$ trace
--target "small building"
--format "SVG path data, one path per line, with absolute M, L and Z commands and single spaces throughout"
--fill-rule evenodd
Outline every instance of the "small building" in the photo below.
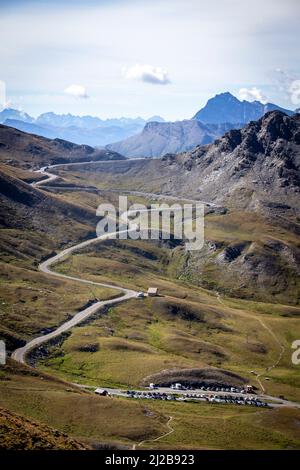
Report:
M 149 287 L 147 292 L 148 296 L 153 297 L 158 295 L 158 288 L 154 287 Z
M 96 394 L 103 396 L 107 396 L 108 394 L 107 390 L 99 388 L 98 387 L 95 391 Z

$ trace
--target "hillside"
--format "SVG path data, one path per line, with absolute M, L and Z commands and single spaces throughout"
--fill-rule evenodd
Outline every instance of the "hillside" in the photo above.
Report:
M 190 152 L 166 155 L 161 159 L 129 161 L 120 162 L 117 166 L 111 163 L 104 168 L 95 165 L 92 170 L 84 166 L 73 177 L 88 181 L 92 178 L 93 184 L 99 187 L 120 188 L 187 197 L 218 204 L 226 208 L 224 215 L 210 214 L 206 219 L 205 232 L 206 243 L 203 250 L 190 254 L 183 253 L 177 268 L 177 276 L 211 289 L 217 289 L 231 295 L 265 301 L 297 304 L 299 297 L 300 248 L 299 201 L 300 115 L 287 116 L 277 110 L 267 114 L 257 122 L 252 122 L 240 130 L 231 130 L 212 144 L 197 147 Z
M 211 144 L 198 146 L 191 151 L 176 154 L 171 152 L 160 159 L 140 160 L 130 160 L 121 162 L 116 165 L 112 162 L 103 169 L 101 165 L 94 165 L 92 171 L 87 165 L 78 169 L 78 175 L 84 173 L 95 180 L 99 179 L 100 187 L 111 186 L 171 194 L 175 194 L 227 205 L 236 208 L 260 209 L 263 203 L 274 205 L 286 204 L 297 209 L 299 196 L 300 124 L 300 115 L 287 116 L 279 111 L 267 113 L 261 120 L 251 123 L 239 130 L 231 130 Z
M 10 411 L 0 407 L 0 450 L 70 450 L 86 450 L 88 447 L 69 437 L 65 434 L 54 429 L 44 424 L 38 423 L 30 419 L 18 415 Z
M 36 169 L 49 164 L 86 161 L 99 160 L 120 159 L 125 158 L 115 152 L 102 149 L 98 149 L 85 145 L 78 145 L 71 142 L 59 139 L 50 139 L 20 131 L 12 127 L 0 125 L 0 162 L 24 168 Z
M 91 289 L 66 281 L 58 283 L 55 279 L 49 278 L 37 271 L 37 265 L 41 260 L 57 251 L 60 247 L 67 246 L 84 239 L 95 236 L 95 228 L 98 221 L 94 210 L 78 203 L 69 202 L 60 197 L 35 188 L 31 186 L 17 177 L 27 178 L 27 172 L 12 167 L 8 169 L 2 164 L 0 172 L 0 237 L 1 269 L 0 284 L 1 314 L 0 338 L 6 340 L 7 349 L 11 350 L 31 335 L 40 331 L 44 327 L 48 327 L 69 317 L 71 311 L 76 313 L 78 306 L 83 305 L 97 297 L 104 298 L 112 293 L 109 289 Z M 44 293 L 41 300 L 40 292 Z
M 153 122 L 146 124 L 142 132 L 125 140 L 107 145 L 107 149 L 121 153 L 126 156 L 135 157 L 158 157 L 170 152 L 175 153 L 189 150 L 200 144 L 207 144 L 213 141 L 218 137 L 233 127 L 231 124 L 210 125 L 206 125 L 194 120 L 183 120 L 183 121 L 160 123 L 162 122 Z
M 13 229 L 31 230 L 37 233 L 46 233 L 50 236 L 55 232 L 56 238 L 61 230 L 61 237 L 66 238 L 72 234 L 72 223 L 77 223 L 86 229 L 89 225 L 91 231 L 94 224 L 97 220 L 95 213 L 82 208 L 82 207 L 63 201 L 57 197 L 35 188 L 4 171 L 4 166 L 0 172 L 0 181 L 1 187 L 0 198 L 1 202 L 0 221 L 0 228 Z M 70 224 L 70 231 L 67 229 Z M 61 226 L 63 221 L 65 226 Z
M 94 234 L 96 224 L 95 209 L 100 201 L 115 202 L 118 194 L 110 192 L 65 191 L 63 185 L 76 184 L 112 188 L 121 187 L 194 196 L 201 199 L 200 184 L 207 184 L 207 196 L 225 205 L 226 209 L 218 212 L 208 208 L 204 249 L 195 253 L 186 252 L 182 244 L 141 240 L 113 240 L 91 246 L 62 259 L 55 267 L 56 271 L 76 277 L 145 291 L 150 285 L 159 285 L 160 296 L 156 298 L 134 299 L 101 312 L 52 343 L 42 346 L 34 357 L 36 370 L 9 360 L 0 372 L 0 425 L 3 429 L 2 447 L 6 449 L 47 449 L 114 448 L 139 446 L 175 449 L 211 448 L 299 448 L 299 433 L 296 425 L 299 415 L 297 409 L 258 409 L 227 404 L 133 400 L 122 397 L 102 397 L 72 384 L 131 389 L 153 381 L 163 384 L 173 381 L 241 386 L 246 383 L 260 386 L 250 369 L 260 372 L 267 394 L 299 400 L 299 382 L 296 369 L 290 362 L 290 342 L 299 337 L 296 272 L 299 262 L 299 247 L 295 214 L 297 207 L 297 187 L 299 122 L 280 113 L 271 113 L 257 123 L 253 123 L 240 131 L 230 131 L 216 142 L 179 155 L 171 154 L 161 159 L 109 161 L 105 164 L 77 165 L 52 169 L 64 179 L 57 194 L 29 186 L 33 172 L 1 163 L 1 200 L 0 225 L 1 231 L 0 334 L 9 352 L 31 338 L 49 332 L 93 301 L 111 297 L 110 289 L 79 283 L 71 279 L 62 279 L 37 271 L 38 262 L 58 250 Z M 247 171 L 262 171 L 270 162 L 276 192 L 264 193 L 264 180 L 253 183 L 257 204 L 249 203 L 248 174 L 231 172 L 233 159 L 239 164 L 248 161 Z M 216 194 L 217 183 L 213 180 L 215 162 L 223 167 L 224 187 Z M 244 179 L 246 192 L 237 192 L 234 176 Z M 175 432 L 165 436 L 169 415 Z M 271 206 L 276 195 L 284 199 L 279 208 Z M 285 162 L 281 174 L 277 172 L 277 160 Z M 136 199 L 131 195 L 132 200 L 149 203 L 152 197 Z M 280 367 L 274 366 L 281 352 Z M 263 378 L 266 374 L 272 378 L 266 383 Z M 289 209 L 283 205 L 291 197 Z
M 296 115 L 289 117 L 278 111 L 274 111 L 267 114 L 257 122 L 252 122 L 240 130 L 232 130 L 209 146 L 199 146 L 192 151 L 178 155 L 167 155 L 163 160 L 162 166 L 176 169 L 177 181 L 173 179 L 169 189 L 180 187 L 184 193 L 192 194 L 200 198 L 205 198 L 215 202 L 229 203 L 236 207 L 240 207 L 244 204 L 254 207 L 260 201 L 275 203 L 285 203 L 293 207 L 298 207 L 299 203 L 300 179 L 299 175 L 300 157 L 300 116 Z
M 41 449 L 68 449 L 73 450 L 88 449 L 131 448 L 134 443 L 146 438 L 154 438 L 163 433 L 165 417 L 161 412 L 153 410 L 151 415 L 145 412 L 145 407 L 131 401 L 101 397 L 65 382 L 43 373 L 36 369 L 21 365 L 9 359 L 6 366 L 1 367 L 0 382 L 0 449 L 36 450 Z
M 196 279 L 200 271 L 202 273 L 201 284 L 212 288 L 216 287 L 235 296 L 294 303 L 299 302 L 300 245 L 299 241 L 300 227 L 299 223 L 300 161 L 300 116 L 296 115 L 289 117 L 280 112 L 276 111 L 267 114 L 257 122 L 252 122 L 242 129 L 230 131 L 212 144 L 198 147 L 191 152 L 166 156 L 161 164 L 165 172 L 169 167 L 169 177 L 162 185 L 165 192 L 178 192 L 178 187 L 182 195 L 189 195 L 199 199 L 224 205 L 230 209 L 229 213 L 221 217 L 213 217 L 207 221 L 206 237 L 207 241 L 205 250 L 195 255 L 185 270 L 185 275 Z

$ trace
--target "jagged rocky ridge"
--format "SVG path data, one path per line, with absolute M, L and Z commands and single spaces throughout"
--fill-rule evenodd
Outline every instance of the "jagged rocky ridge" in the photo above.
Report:
M 207 198 L 216 202 L 229 202 L 235 206 L 240 206 L 239 200 L 234 200 L 233 195 L 237 192 L 251 192 L 252 196 L 248 200 L 248 205 L 261 200 L 274 203 L 285 202 L 297 207 L 300 185 L 299 167 L 300 163 L 300 115 L 288 116 L 278 111 L 272 111 L 259 120 L 250 123 L 242 129 L 231 130 L 212 144 L 205 146 L 198 146 L 192 151 L 176 155 L 172 154 L 165 155 L 162 160 L 164 166 L 176 167 L 177 182 L 172 177 L 164 189 L 171 190 L 176 186 L 181 188 L 184 192 L 194 196 Z

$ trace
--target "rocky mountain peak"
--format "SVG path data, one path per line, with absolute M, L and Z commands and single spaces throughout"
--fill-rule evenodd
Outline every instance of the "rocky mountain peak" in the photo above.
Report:
M 259 136 L 260 140 L 268 144 L 272 143 L 278 139 L 293 140 L 293 137 L 295 128 L 293 120 L 289 119 L 284 113 L 277 111 L 273 111 L 267 113 L 259 122 L 260 127 Z
M 214 144 L 222 152 L 231 152 L 238 147 L 252 152 L 268 154 L 271 148 L 275 147 L 279 141 L 285 141 L 287 145 L 292 143 L 299 144 L 300 142 L 300 116 L 296 115 L 290 117 L 279 111 L 272 111 L 267 113 L 257 121 L 250 122 L 249 124 L 242 129 L 229 130 L 222 138 L 218 139 Z
M 208 100 L 207 104 L 194 115 L 193 119 L 206 123 L 212 123 L 217 124 L 221 122 L 234 123 L 237 127 L 241 127 L 253 120 L 256 120 L 260 118 L 269 111 L 278 110 L 290 115 L 294 112 L 283 108 L 272 103 L 268 103 L 264 104 L 258 101 L 249 102 L 245 100 L 241 101 L 229 92 L 225 92 L 216 95 L 216 96 Z

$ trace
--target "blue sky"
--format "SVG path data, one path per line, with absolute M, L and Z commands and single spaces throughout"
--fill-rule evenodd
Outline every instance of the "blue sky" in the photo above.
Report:
M 242 98 L 270 101 L 292 109 L 300 106 L 300 4 L 299 0 L 254 0 L 250 1 L 232 0 L 154 0 L 52 1 L 0 0 L 0 78 L 6 85 L 6 104 L 22 109 L 34 115 L 47 111 L 54 111 L 59 113 L 90 114 L 102 117 L 137 116 L 148 117 L 157 113 L 170 120 L 189 118 L 212 96 L 223 91 L 229 91 Z

